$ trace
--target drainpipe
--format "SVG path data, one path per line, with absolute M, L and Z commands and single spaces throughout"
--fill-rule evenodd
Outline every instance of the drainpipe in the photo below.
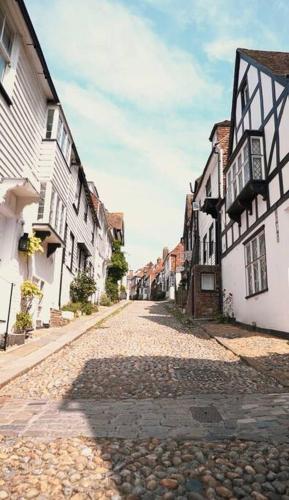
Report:
M 218 155 L 218 197 L 219 201 L 217 206 L 216 229 L 216 256 L 217 262 L 215 262 L 219 265 L 220 273 L 220 277 L 219 300 L 219 306 L 221 314 L 223 310 L 223 296 L 222 289 L 223 291 L 222 282 L 222 261 L 221 256 L 222 252 L 221 250 L 222 246 L 221 233 L 221 216 L 220 203 L 222 199 L 221 181 L 221 177 L 223 174 L 223 163 L 222 150 L 219 146 L 219 143 L 217 143 L 214 148 L 214 153 Z
M 10 317 L 12 301 L 13 291 L 15 284 L 13 283 L 11 283 L 10 294 L 8 312 L 6 325 L 6 329 L 4 339 L 4 351 L 8 350 L 7 349 L 7 346 L 9 333 L 9 329 Z
M 61 308 L 61 301 L 62 293 L 63 275 L 63 270 L 65 258 L 65 246 L 62 251 L 62 257 L 61 268 L 60 275 L 59 292 L 59 297 L 58 304 L 60 310 Z

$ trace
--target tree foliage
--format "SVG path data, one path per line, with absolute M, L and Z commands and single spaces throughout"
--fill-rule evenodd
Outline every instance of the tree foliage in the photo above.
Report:
M 123 276 L 127 273 L 128 269 L 128 264 L 125 258 L 124 254 L 121 249 L 121 243 L 118 241 L 114 241 L 113 246 L 113 250 L 111 258 L 111 261 L 108 270 L 108 276 L 112 278 L 116 282 L 122 279 Z
M 122 279 L 128 271 L 128 264 L 125 258 L 124 254 L 121 249 L 121 243 L 118 241 L 114 241 L 113 245 L 113 249 L 110 264 L 108 268 L 108 273 L 106 281 L 106 293 L 109 298 L 112 302 L 116 302 L 119 298 L 118 291 L 118 281 Z

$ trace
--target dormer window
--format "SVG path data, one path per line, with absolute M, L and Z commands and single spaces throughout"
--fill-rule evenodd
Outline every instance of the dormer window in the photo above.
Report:
M 240 92 L 241 92 L 241 101 L 242 111 L 245 109 L 249 101 L 249 89 L 247 80 L 246 78 L 242 85 Z
M 12 50 L 13 40 L 13 33 L 10 27 L 6 17 L 2 10 L 0 10 L 0 82 L 2 81 L 4 76 L 7 64 L 9 64 Z

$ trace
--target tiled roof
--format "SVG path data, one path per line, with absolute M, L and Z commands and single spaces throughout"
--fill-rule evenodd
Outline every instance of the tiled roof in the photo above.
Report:
M 101 203 L 101 201 L 97 198 L 95 194 L 91 193 L 91 197 L 93 205 L 96 211 L 97 213 L 99 208 L 99 207 Z
M 278 52 L 268 51 L 254 50 L 242 48 L 238 48 L 238 52 L 242 53 L 252 58 L 262 65 L 267 67 L 270 70 L 276 75 L 285 76 L 289 75 L 289 52 Z
M 123 221 L 124 217 L 123 213 L 119 212 L 113 213 L 107 212 L 108 224 L 109 222 L 110 227 L 118 230 L 122 230 L 123 228 Z

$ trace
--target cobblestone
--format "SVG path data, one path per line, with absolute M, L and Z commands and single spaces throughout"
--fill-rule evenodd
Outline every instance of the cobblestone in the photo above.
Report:
M 190 441 L 167 439 L 154 439 L 138 440 L 67 438 L 49 440 L 25 438 L 9 439 L 2 438 L 0 445 L 0 464 L 2 472 L 0 482 L 0 498 L 13 500 L 35 498 L 44 499 L 129 499 L 207 499 L 237 498 L 260 499 L 274 498 L 287 500 L 289 493 L 289 481 L 284 472 L 289 471 L 289 446 L 284 444 L 277 447 L 263 442 L 224 441 L 223 443 Z M 266 474 L 269 478 L 274 457 L 274 480 L 267 478 L 258 483 L 254 467 L 256 460 L 262 463 Z M 249 476 L 247 467 L 251 467 Z
M 0 396 L 0 499 L 23 500 L 29 499 L 50 500 L 62 499 L 163 500 L 242 499 L 246 500 L 289 499 L 289 396 L 282 385 L 265 373 L 260 373 L 207 335 L 202 328 L 182 325 L 168 313 L 164 305 L 138 302 L 46 360 L 2 389 Z
M 241 361 L 237 356 L 221 346 L 201 329 L 185 327 L 169 314 L 163 304 L 157 304 L 146 302 L 135 302 L 120 314 L 110 319 L 99 329 L 92 330 L 83 337 L 39 365 L 4 388 L 0 394 L 13 394 L 20 398 L 63 398 L 76 399 L 80 398 L 97 400 L 110 399 L 177 397 L 185 395 L 201 393 L 227 393 L 278 392 L 285 389 L 269 376 L 261 374 Z

